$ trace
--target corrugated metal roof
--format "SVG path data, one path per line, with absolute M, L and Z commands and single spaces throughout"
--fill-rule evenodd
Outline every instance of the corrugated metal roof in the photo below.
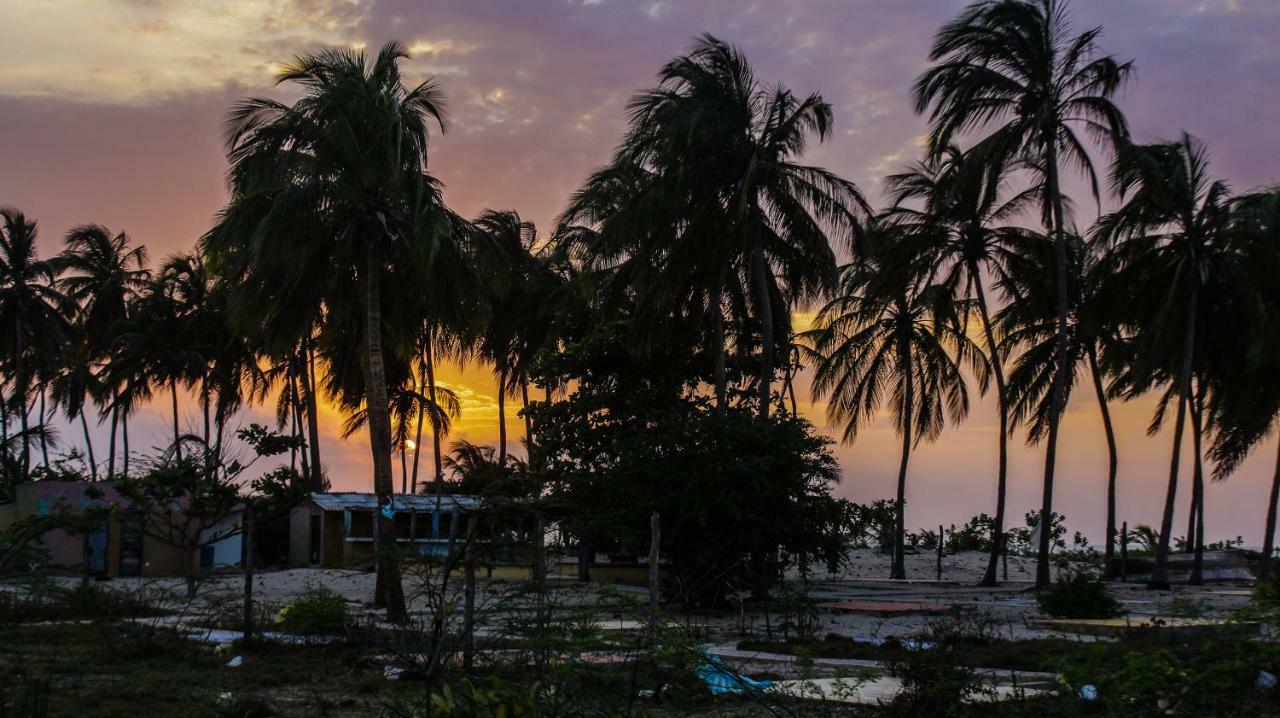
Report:
M 359 510 L 372 511 L 377 508 L 377 495 L 372 493 L 350 492 L 332 492 L 330 493 L 312 493 L 311 498 L 321 508 L 326 511 Z M 396 511 L 433 512 L 436 506 L 436 496 L 432 494 L 393 494 L 393 504 Z M 441 495 L 440 500 L 441 510 L 451 512 L 459 508 L 464 510 L 478 508 L 484 503 L 480 497 L 460 495 Z

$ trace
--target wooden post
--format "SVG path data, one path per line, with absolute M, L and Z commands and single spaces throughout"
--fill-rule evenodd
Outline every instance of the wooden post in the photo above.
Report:
M 584 538 L 580 538 L 578 550 L 578 571 L 577 580 L 580 582 L 588 582 L 591 580 L 590 569 L 594 553 L 588 541 Z
M 463 670 L 468 671 L 472 670 L 474 655 L 474 635 L 476 576 L 475 546 L 476 520 L 474 515 L 468 516 L 466 543 L 464 548 L 465 554 L 463 628 Z
M 944 538 L 943 526 L 939 524 L 939 529 L 937 547 L 937 567 L 936 572 L 938 581 L 942 581 L 942 573 Z
M 650 527 L 651 531 L 649 557 L 649 602 L 651 629 L 656 626 L 657 615 L 659 600 L 660 576 L 660 540 L 661 528 L 659 512 L 654 511 L 651 515 Z
M 1121 582 L 1125 582 L 1127 578 L 1127 545 L 1128 541 L 1127 522 L 1122 522 L 1120 538 L 1120 569 L 1119 573 Z
M 545 534 L 544 518 L 541 512 L 536 512 L 535 516 L 534 535 L 534 545 L 533 579 L 539 592 L 542 591 L 545 578 L 545 558 L 544 554 Z
M 1008 582 L 1008 542 L 1007 537 L 1002 537 L 1001 544 L 1002 569 L 1004 582 Z
M 254 523 L 252 510 L 246 507 L 242 519 L 242 540 L 244 579 L 243 594 L 243 631 L 245 640 L 251 639 L 255 629 L 253 603 L 254 554 L 253 550 L 254 540 Z

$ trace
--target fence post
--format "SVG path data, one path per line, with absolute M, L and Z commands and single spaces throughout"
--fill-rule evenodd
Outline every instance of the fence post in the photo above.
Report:
M 937 580 L 941 582 L 943 567 L 942 569 L 943 557 L 944 537 L 943 526 L 939 525 L 937 548 Z
M 475 546 L 476 518 L 473 514 L 468 516 L 465 550 L 464 575 L 463 643 L 463 669 L 467 671 L 472 670 L 474 655 L 474 637 L 476 574 Z
M 1127 522 L 1122 522 L 1121 534 L 1120 539 L 1121 544 L 1120 549 L 1121 562 L 1120 567 L 1120 579 L 1123 584 L 1127 578 L 1127 545 L 1128 541 Z
M 254 522 L 252 510 L 246 507 L 242 519 L 242 537 L 244 580 L 243 593 L 243 633 L 246 640 L 251 639 L 255 629 L 253 603 L 254 554 L 253 550 L 254 542 Z
M 651 531 L 649 557 L 649 605 L 651 630 L 655 630 L 656 626 L 659 596 L 660 572 L 659 568 L 660 558 L 660 537 L 661 529 L 659 513 L 655 511 L 651 515 L 650 527 Z

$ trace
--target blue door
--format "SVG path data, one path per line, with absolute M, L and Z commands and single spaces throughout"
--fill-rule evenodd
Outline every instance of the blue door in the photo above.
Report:
M 107 574 L 108 536 L 108 528 L 105 521 L 98 528 L 86 535 L 86 569 L 88 573 L 103 575 Z

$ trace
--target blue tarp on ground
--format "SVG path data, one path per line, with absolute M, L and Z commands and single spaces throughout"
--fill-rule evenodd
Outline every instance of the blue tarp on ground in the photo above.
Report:
M 730 670 L 719 661 L 704 654 L 706 661 L 697 668 L 696 673 L 707 685 L 713 695 L 732 694 L 740 694 L 749 690 L 753 691 L 762 690 L 772 685 L 772 681 L 758 681 L 738 674 Z

